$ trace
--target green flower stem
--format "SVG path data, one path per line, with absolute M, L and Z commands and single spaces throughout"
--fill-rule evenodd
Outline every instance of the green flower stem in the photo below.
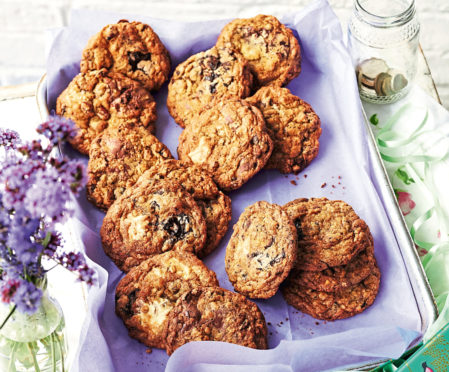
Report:
M 55 332 L 53 332 L 50 336 L 50 341 L 51 355 L 53 370 L 53 372 L 56 372 L 56 367 L 57 367 L 56 363 L 55 346 L 55 339 L 54 341 L 55 336 Z
M 6 323 L 13 314 L 15 311 L 17 306 L 15 304 L 5 319 L 0 326 L 0 331 Z
M 40 369 L 37 361 L 35 352 L 33 350 L 33 346 L 32 342 L 28 342 L 27 345 L 28 350 L 29 350 L 32 357 L 34 366 L 35 368 L 35 372 L 40 372 Z
M 16 351 L 19 346 L 19 342 L 15 342 L 11 352 L 8 367 L 8 372 L 16 372 L 15 363 L 15 357 Z
M 64 355 L 63 345 L 61 343 L 61 339 L 58 334 L 56 334 L 56 338 L 58 342 L 60 352 L 61 360 L 61 368 L 62 368 L 61 372 L 65 372 L 65 368 Z M 56 330 L 55 333 L 57 332 Z

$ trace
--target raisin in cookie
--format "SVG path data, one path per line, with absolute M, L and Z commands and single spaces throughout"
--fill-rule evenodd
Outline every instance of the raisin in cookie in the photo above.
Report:
M 206 238 L 206 225 L 201 210 L 195 202 L 192 196 L 188 193 L 176 182 L 172 180 L 147 179 L 143 173 L 136 184 L 127 189 L 110 207 L 103 221 L 100 233 L 105 253 L 111 258 L 122 271 L 127 271 L 149 257 L 158 254 L 171 250 L 186 251 L 196 253 L 203 248 Z
M 270 156 L 273 148 L 272 141 L 266 131 L 264 119 L 258 109 L 241 100 L 230 99 L 225 101 L 215 101 L 211 107 L 203 111 L 180 135 L 178 150 L 179 159 L 187 163 L 201 165 L 212 174 L 213 179 L 222 190 L 229 191 L 240 187 L 264 167 Z
M 229 48 L 220 48 L 214 47 L 206 51 L 201 52 L 190 57 L 176 67 L 168 87 L 167 107 L 171 115 L 181 127 L 186 127 L 200 111 L 214 99 L 218 97 L 223 99 L 224 97 L 233 96 L 239 98 L 246 98 L 250 93 L 252 82 L 252 76 L 246 62 L 240 54 Z
M 298 285 L 288 280 L 282 287 L 282 293 L 287 303 L 299 310 L 310 315 L 315 318 L 325 320 L 334 320 L 347 318 L 353 316 L 362 312 L 372 305 L 378 293 L 380 282 L 380 271 L 375 265 L 371 274 L 365 279 L 354 286 L 335 292 L 326 292 L 318 291 Z
M 150 169 L 146 177 L 150 178 L 165 179 L 171 179 L 177 181 L 185 190 L 191 194 L 202 211 L 206 224 L 207 236 L 205 246 L 196 254 L 201 258 L 206 256 L 212 252 L 218 245 L 221 240 L 226 233 L 232 216 L 231 199 L 220 191 L 207 171 L 198 165 L 188 165 L 180 161 L 174 160 L 167 160 Z
M 277 86 L 282 86 L 287 84 L 301 72 L 301 56 L 299 43 L 289 28 L 280 23 L 278 19 L 273 16 L 265 15 L 259 15 L 252 18 L 246 19 L 236 19 L 227 24 L 220 33 L 216 45 L 219 47 L 227 46 L 239 51 L 248 62 L 251 70 L 255 77 L 258 86 L 272 85 Z
M 111 24 L 106 26 L 98 33 L 91 38 L 83 52 L 81 63 L 81 72 L 85 72 L 105 68 L 109 70 L 122 73 L 132 79 L 140 82 L 149 90 L 158 90 L 168 78 L 171 63 L 169 54 L 157 35 L 149 25 L 138 22 L 129 22 L 125 20 L 121 20 L 116 24 Z
M 136 183 L 139 177 L 148 169 L 166 159 L 173 158 L 168 148 L 144 128 L 138 127 L 130 128 L 126 126 L 109 127 L 95 139 L 90 146 L 88 169 L 87 196 L 88 200 L 98 207 L 106 211 L 119 196 L 129 187 Z
M 268 132 L 273 141 L 274 147 L 272 154 L 267 163 L 266 168 L 271 168 L 278 169 L 283 173 L 298 173 L 308 166 L 313 159 L 318 155 L 319 147 L 319 138 L 321 134 L 320 120 L 310 105 L 291 93 L 287 88 L 283 88 L 271 86 L 269 87 L 263 87 L 257 91 L 255 95 L 247 99 L 247 102 L 254 105 L 260 109 L 264 117 Z
M 92 71 L 78 74 L 58 98 L 56 104 L 56 114 L 72 119 L 78 128 L 77 135 L 70 142 L 72 146 L 82 153 L 88 154 L 91 143 L 98 134 L 108 127 L 121 124 L 131 126 L 142 126 L 153 132 L 156 119 L 156 104 L 150 93 L 139 83 L 119 73 L 111 72 L 104 69 L 97 71 Z
M 168 319 L 168 314 L 175 304 L 177 299 L 194 288 L 202 286 L 219 286 L 215 273 L 207 268 L 196 256 L 188 252 L 182 252 L 170 251 L 150 258 L 144 261 L 138 266 L 133 268 L 122 278 L 117 287 L 115 299 L 117 315 L 122 319 L 129 331 L 129 335 L 150 347 L 165 348 L 165 330 Z
M 296 230 L 288 215 L 280 206 L 263 201 L 259 201 L 245 209 L 234 226 L 234 230 L 226 250 L 225 267 L 228 276 L 236 291 L 251 298 L 269 298 L 275 295 L 279 286 L 286 277 L 292 268 L 296 259 L 297 248 L 296 239 Z
M 290 272 L 289 280 L 294 282 L 303 287 L 325 292 L 335 292 L 358 284 L 372 273 L 376 264 L 373 245 L 370 245 L 369 247 L 354 257 L 347 265 L 331 267 L 322 271 L 305 271 L 294 269 Z
M 354 211 L 352 207 L 340 200 L 329 200 L 325 198 L 315 198 L 307 199 L 301 198 L 287 203 L 284 208 L 296 227 L 298 236 L 298 255 L 296 269 L 308 271 L 321 271 L 331 267 L 346 265 L 357 254 L 372 244 L 372 237 L 368 226 Z
M 267 349 L 267 330 L 264 316 L 257 306 L 240 294 L 228 291 L 224 289 L 215 287 L 204 287 L 202 288 L 195 288 L 178 299 L 176 305 L 169 313 L 166 331 L 166 351 L 170 355 L 179 347 L 191 341 L 218 341 L 227 342 L 258 349 Z

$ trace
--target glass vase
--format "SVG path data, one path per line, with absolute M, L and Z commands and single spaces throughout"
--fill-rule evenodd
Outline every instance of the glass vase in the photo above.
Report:
M 67 348 L 65 334 L 65 324 L 62 310 L 58 302 L 49 295 L 46 286 L 46 279 L 42 286 L 43 294 L 40 306 L 34 314 L 30 315 L 16 310 L 0 331 L 0 371 L 5 372 L 55 372 L 66 371 L 66 360 Z M 0 307 L 0 321 L 6 319 L 12 307 L 3 303 Z

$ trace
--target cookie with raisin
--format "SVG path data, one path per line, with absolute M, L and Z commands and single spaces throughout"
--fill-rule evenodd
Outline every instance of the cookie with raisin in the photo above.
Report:
M 171 65 L 169 53 L 157 35 L 149 25 L 139 22 L 130 22 L 126 20 L 122 20 L 115 24 L 110 24 L 106 26 L 99 32 L 91 38 L 83 52 L 80 66 L 81 72 L 85 72 L 105 68 L 111 71 L 122 73 L 131 79 L 138 81 L 147 89 L 151 91 L 158 90 L 167 79 L 169 74 Z
M 259 201 L 245 209 L 234 226 L 234 230 L 226 249 L 225 268 L 231 283 L 236 291 L 250 298 L 261 298 L 265 299 L 274 296 L 283 280 L 287 277 L 295 262 L 297 251 L 296 230 L 288 215 L 281 206 L 263 201 Z
M 296 227 L 298 238 L 298 251 L 296 268 L 305 271 L 321 271 L 331 267 L 346 265 L 360 252 L 368 248 L 372 243 L 372 237 L 368 225 L 358 216 L 350 205 L 340 200 L 329 200 L 325 198 L 313 198 L 309 199 L 301 198 L 288 203 L 283 207 Z
M 153 133 L 155 129 L 154 123 L 157 117 L 156 110 L 156 104 L 150 93 L 138 82 L 131 79 L 120 73 L 107 71 L 105 68 L 97 71 L 82 72 L 75 77 L 57 99 L 56 106 L 56 113 L 73 121 L 78 129 L 76 136 L 69 141 L 74 148 L 84 154 L 88 154 L 91 144 L 96 136 L 110 126 L 125 125 L 130 127 L 139 126 L 146 128 L 149 132 Z
M 231 191 L 239 188 L 264 167 L 270 156 L 273 148 L 272 141 L 266 130 L 265 123 L 261 113 L 256 107 L 250 105 L 242 100 L 234 99 L 214 101 L 213 105 L 203 111 L 191 125 L 187 126 L 179 138 L 178 154 L 179 159 L 189 164 L 197 164 L 203 166 L 212 176 L 217 185 L 224 191 Z
M 191 341 L 219 341 L 231 343 L 257 349 L 267 349 L 267 329 L 264 316 L 257 306 L 242 295 L 217 287 L 195 288 L 178 299 L 174 308 L 170 311 L 166 329 L 166 351 L 170 355 L 179 347 Z
M 125 191 L 109 208 L 104 219 L 100 232 L 104 251 L 122 271 L 126 272 L 146 259 L 154 255 L 173 250 L 192 252 L 196 254 L 203 248 L 206 240 L 206 224 L 201 211 L 191 195 L 187 192 L 176 182 L 172 180 L 165 180 L 149 179 L 143 174 L 136 183 Z
M 106 211 L 119 196 L 123 194 L 125 190 L 135 184 L 139 178 L 145 171 L 167 159 L 171 160 L 172 156 L 168 148 L 153 135 L 148 132 L 145 128 L 139 127 L 115 126 L 107 129 L 94 139 L 90 146 L 88 168 L 88 179 L 86 190 L 88 200 L 101 209 Z
M 298 173 L 308 166 L 318 154 L 319 148 L 319 138 L 322 132 L 319 118 L 310 105 L 293 94 L 287 88 L 283 88 L 272 86 L 260 88 L 252 97 L 247 98 L 247 102 L 254 105 L 260 109 L 265 120 L 268 132 L 273 141 L 274 147 L 272 154 L 267 163 L 266 168 L 277 169 L 282 173 Z
M 215 273 L 207 268 L 196 256 L 188 252 L 181 252 L 172 251 L 151 257 L 132 269 L 121 279 L 116 288 L 115 303 L 116 314 L 121 318 L 129 331 L 129 335 L 150 347 L 165 348 L 165 330 L 168 319 L 168 314 L 175 304 L 177 299 L 194 288 L 205 286 L 211 287 L 219 285 Z
M 193 55 L 177 66 L 170 81 L 168 88 L 167 106 L 170 114 L 181 127 L 186 127 L 203 108 L 208 105 L 216 98 L 223 98 L 231 96 L 238 98 L 245 98 L 250 94 L 252 83 L 252 76 L 246 61 L 238 52 L 226 47 L 219 48 L 214 46 L 210 49 Z
M 255 78 L 255 82 L 257 87 L 269 85 L 278 86 L 283 86 L 287 84 L 294 78 L 298 76 L 301 70 L 301 55 L 300 46 L 292 31 L 280 22 L 276 17 L 269 15 L 258 15 L 254 17 L 246 19 L 236 19 L 227 24 L 222 30 L 216 43 L 217 47 L 222 47 L 227 46 L 241 53 L 248 62 L 250 68 Z

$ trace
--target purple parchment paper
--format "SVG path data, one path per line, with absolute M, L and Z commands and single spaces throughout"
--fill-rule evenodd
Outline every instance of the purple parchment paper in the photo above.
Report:
M 222 287 L 233 290 L 224 269 L 225 250 L 234 224 L 245 207 L 261 199 L 282 204 L 299 197 L 325 197 L 344 200 L 353 206 L 355 210 L 370 226 L 375 241 L 375 252 L 382 275 L 380 290 L 375 302 L 368 310 L 352 318 L 331 322 L 319 321 L 288 306 L 278 292 L 272 299 L 255 301 L 264 313 L 268 324 L 270 351 L 253 350 L 236 345 L 214 342 L 194 342 L 181 347 L 169 359 L 163 350 L 154 349 L 150 355 L 146 347 L 128 336 L 126 329 L 114 312 L 114 293 L 116 285 L 123 275 L 103 252 L 98 234 L 104 215 L 88 203 L 84 196 L 79 198 L 73 225 L 75 242 L 86 251 L 98 273 L 99 284 L 89 290 L 88 301 L 89 308 L 72 371 L 170 371 L 297 371 L 305 368 L 309 371 L 321 371 L 379 359 L 397 357 L 420 335 L 421 323 L 420 316 L 401 256 L 383 204 L 373 184 L 370 159 L 367 150 L 365 129 L 351 61 L 343 42 L 340 24 L 327 2 L 322 0 L 313 3 L 303 10 L 283 17 L 282 21 L 293 29 L 301 44 L 303 60 L 301 74 L 288 85 L 291 91 L 311 104 L 321 118 L 323 131 L 320 140 L 320 153 L 311 165 L 298 176 L 285 176 L 276 171 L 262 171 L 239 190 L 231 193 L 233 216 L 230 229 L 217 250 L 205 259 L 207 266 L 216 272 Z M 54 32 L 48 58 L 48 106 L 54 108 L 56 98 L 78 72 L 81 53 L 89 38 L 104 26 L 124 18 L 146 22 L 156 31 L 169 51 L 175 66 L 193 54 L 213 46 L 221 29 L 229 20 L 197 23 L 184 23 L 153 19 L 143 15 L 129 16 L 80 10 L 73 12 L 69 26 Z M 157 135 L 175 155 L 181 128 L 174 123 L 166 108 L 167 85 L 155 94 L 158 107 Z M 67 150 L 74 156 L 84 158 L 72 151 Z

